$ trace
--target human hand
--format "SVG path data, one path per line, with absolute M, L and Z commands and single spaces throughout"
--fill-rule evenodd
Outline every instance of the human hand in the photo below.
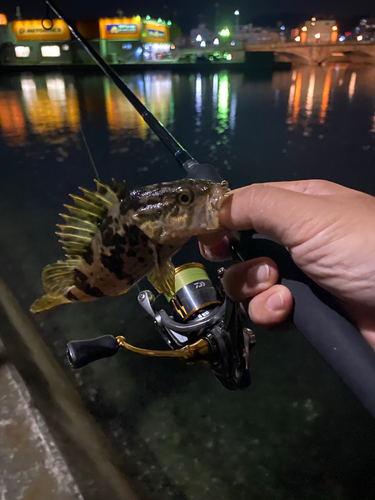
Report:
M 370 344 L 375 348 L 375 197 L 326 181 L 310 180 L 250 185 L 232 192 L 225 201 L 220 213 L 220 223 L 230 230 L 254 229 L 259 233 L 273 238 L 287 248 L 297 266 L 318 284 L 341 300 L 344 306 Z M 293 305 L 293 299 L 290 291 L 282 285 L 277 285 L 278 271 L 276 264 L 270 258 L 258 258 L 229 267 L 224 277 L 224 286 L 229 296 L 238 301 L 253 297 L 249 305 L 249 315 L 255 323 L 266 325 L 278 324 L 286 319 Z M 210 260 L 224 260 L 229 256 L 227 238 L 211 236 L 200 241 L 201 254 Z

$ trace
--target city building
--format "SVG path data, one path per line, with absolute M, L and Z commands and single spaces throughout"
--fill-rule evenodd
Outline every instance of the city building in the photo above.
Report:
M 210 31 L 206 26 L 205 24 L 201 24 L 196 28 L 190 31 L 190 38 L 192 46 L 196 45 L 204 47 L 207 44 L 212 44 L 216 37 L 215 33 Z
M 294 41 L 302 43 L 336 43 L 338 34 L 338 29 L 335 19 L 317 19 L 316 17 L 312 17 L 311 20 L 305 22 L 301 29 L 299 34 L 295 36 Z
M 7 65 L 37 65 L 60 64 L 95 64 L 81 45 L 73 38 L 67 25 L 60 19 L 17 20 L 7 24 L 6 18 L 0 16 L 0 64 Z M 75 26 L 102 56 L 108 63 L 117 64 L 135 63 L 146 61 L 156 61 L 168 56 L 170 50 L 169 31 L 170 21 L 166 22 L 160 19 L 156 20 L 146 17 L 134 16 L 132 17 L 103 18 L 93 21 L 75 21 Z
M 252 23 L 243 25 L 239 25 L 235 31 L 231 36 L 232 41 L 241 46 L 249 44 L 259 44 L 276 43 L 280 41 L 280 30 L 277 28 L 273 29 L 262 27 L 254 27 Z
M 370 18 L 368 19 L 361 19 L 358 27 L 355 29 L 357 41 L 375 41 L 375 18 Z

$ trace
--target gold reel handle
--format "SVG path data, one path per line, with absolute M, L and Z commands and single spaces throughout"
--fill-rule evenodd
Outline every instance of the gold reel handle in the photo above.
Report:
M 120 347 L 141 355 L 155 357 L 162 357 L 181 358 L 187 360 L 199 357 L 205 359 L 207 359 L 210 352 L 208 341 L 201 339 L 196 342 L 192 344 L 176 350 L 170 350 L 166 351 L 160 350 L 150 350 L 136 347 L 126 342 L 125 337 L 121 336 L 117 336 L 116 339 Z

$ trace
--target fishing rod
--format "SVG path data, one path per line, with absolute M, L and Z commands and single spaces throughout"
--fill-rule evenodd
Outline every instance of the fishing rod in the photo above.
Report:
M 348 320 L 337 299 L 310 280 L 293 262 L 288 252 L 279 244 L 261 235 L 256 234 L 252 236 L 249 258 L 262 255 L 271 257 L 278 265 L 281 278 L 280 282 L 291 290 L 294 300 L 294 306 L 291 319 L 297 328 L 363 404 L 375 419 L 375 353 L 356 327 Z M 209 359 L 211 368 L 223 385 L 231 389 L 247 387 L 251 383 L 248 363 L 250 350 L 254 344 L 254 337 L 250 328 L 246 327 L 241 304 L 234 304 L 221 289 L 224 299 L 217 299 L 216 307 L 210 311 L 203 307 L 197 310 L 198 314 L 191 320 L 184 318 L 185 322 L 177 321 L 162 311 L 155 311 L 154 298 L 149 291 L 139 293 L 138 301 L 153 318 L 155 324 L 176 357 Z M 50 0 L 44 0 L 54 13 L 65 22 L 72 34 L 130 102 L 187 173 L 191 177 L 221 182 L 221 177 L 212 166 L 199 164 L 178 142 L 139 100 L 125 84 L 113 68 L 109 66 Z M 99 339 L 69 343 L 68 356 L 73 365 L 78 367 L 100 358 L 113 355 L 121 347 L 146 355 L 159 355 L 154 352 L 129 346 L 124 337 L 116 338 L 108 335 Z M 200 281 L 193 281 L 188 277 L 175 298 L 175 311 L 180 312 L 178 308 L 181 303 L 192 305 L 191 285 L 210 281 L 206 274 L 200 274 Z M 238 242 L 232 237 L 231 247 L 235 262 L 241 259 Z M 218 272 L 220 278 L 224 272 L 221 268 Z M 178 270 L 182 273 L 189 269 Z

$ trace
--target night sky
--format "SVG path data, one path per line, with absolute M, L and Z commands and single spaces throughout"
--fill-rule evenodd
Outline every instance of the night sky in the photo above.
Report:
M 186 34 L 200 22 L 205 23 L 212 29 L 215 17 L 215 4 L 219 3 L 218 12 L 219 19 L 223 22 L 232 18 L 234 9 L 239 9 L 241 14 L 240 23 L 253 22 L 258 25 L 268 26 L 275 26 L 278 20 L 291 27 L 320 13 L 334 16 L 339 23 L 345 24 L 345 28 L 357 24 L 359 18 L 366 17 L 375 17 L 375 0 L 361 0 L 357 1 L 339 0 L 318 0 L 311 2 L 305 2 L 294 0 L 260 0 L 256 2 L 247 0 L 234 0 L 234 2 L 227 0 L 165 0 L 138 0 L 133 2 L 117 0 L 55 0 L 56 5 L 58 5 L 70 19 L 90 19 L 116 15 L 117 9 L 122 9 L 126 15 L 133 15 L 138 14 L 143 16 L 148 14 L 154 17 L 175 20 Z M 15 5 L 20 5 L 23 18 L 39 18 L 44 16 L 46 10 L 43 0 L 3 0 L 0 5 L 0 11 L 5 13 L 10 20 L 14 19 Z

